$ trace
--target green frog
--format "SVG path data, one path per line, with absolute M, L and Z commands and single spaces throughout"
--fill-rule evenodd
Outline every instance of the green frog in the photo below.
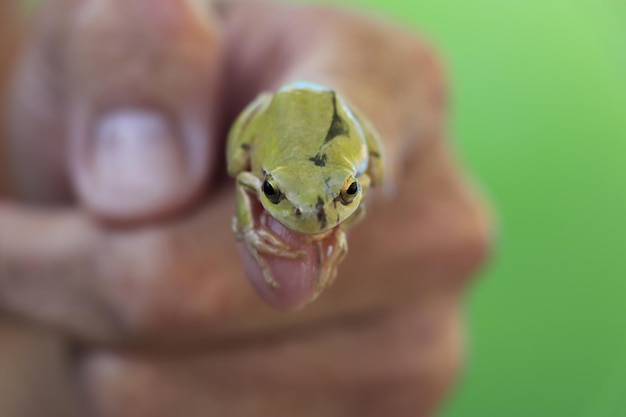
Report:
M 363 196 L 370 187 L 380 185 L 383 180 L 383 150 L 379 136 L 372 124 L 353 108 L 334 90 L 310 82 L 295 82 L 279 89 L 275 94 L 262 93 L 244 109 L 231 128 L 227 143 L 227 168 L 229 175 L 236 178 L 236 214 L 233 221 L 233 230 L 238 240 L 243 240 L 262 271 L 265 282 L 274 290 L 279 287 L 261 254 L 294 259 L 305 257 L 304 251 L 293 249 L 268 228 L 263 216 L 255 219 L 252 206 L 257 200 L 266 212 L 284 226 L 303 235 L 306 242 L 317 244 L 319 276 L 316 286 L 318 293 L 333 281 L 339 264 L 348 252 L 345 230 L 364 216 Z M 322 240 L 332 236 L 332 250 L 324 250 Z

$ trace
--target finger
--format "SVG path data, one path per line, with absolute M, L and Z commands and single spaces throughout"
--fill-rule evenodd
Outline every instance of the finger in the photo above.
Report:
M 298 332 L 282 334 L 262 343 L 256 340 L 206 348 L 188 356 L 179 353 L 152 355 L 135 351 L 92 350 L 78 356 L 76 369 L 82 385 L 95 410 L 91 415 L 191 416 L 187 410 L 199 410 L 197 415 L 206 415 L 206 409 L 216 410 L 216 415 L 247 415 L 252 408 L 258 416 L 417 416 L 436 415 L 434 408 L 456 379 L 461 361 L 461 321 L 457 305 L 441 304 L 414 306 L 394 312 L 386 312 L 357 320 L 336 320 L 311 332 Z M 136 399 L 129 405 L 129 397 Z
M 219 39 L 212 15 L 198 8 L 196 2 L 172 0 L 147 1 L 95 0 L 50 0 L 41 12 L 41 27 L 25 60 L 18 83 L 15 137 L 18 166 L 26 160 L 31 167 L 36 159 L 47 160 L 48 172 L 54 171 L 60 183 L 66 173 L 65 158 L 69 153 L 69 179 L 83 204 L 94 213 L 107 219 L 124 220 L 142 219 L 171 212 L 190 203 L 201 191 L 221 158 L 217 154 L 215 100 L 219 67 Z M 21 177 L 31 177 L 31 184 L 47 184 L 47 179 L 21 172 Z
M 364 314 L 442 298 L 457 298 L 464 287 L 465 279 L 484 259 L 488 250 L 489 232 L 485 211 L 462 181 L 443 142 L 437 140 L 430 146 L 422 148 L 398 189 L 396 200 L 374 199 L 366 221 L 350 235 L 350 253 L 340 268 L 340 279 L 316 302 L 295 314 L 283 314 L 264 305 L 244 278 L 244 268 L 230 232 L 230 218 L 234 210 L 234 195 L 230 191 L 217 194 L 209 207 L 183 221 L 139 230 L 103 230 L 82 214 L 75 212 L 50 213 L 0 206 L 0 306 L 21 315 L 71 331 L 76 336 L 98 341 L 132 340 L 169 345 L 195 343 L 227 337 L 241 337 L 288 328 L 298 329 L 316 322 Z M 296 265 L 284 275 L 295 277 L 304 272 Z
M 274 91 L 284 84 L 298 80 L 313 81 L 333 88 L 339 92 L 371 120 L 378 129 L 384 142 L 387 177 L 385 187 L 388 193 L 399 185 L 406 162 L 406 156 L 430 139 L 443 136 L 444 92 L 442 72 L 435 56 L 425 44 L 413 35 L 376 20 L 327 8 L 266 4 L 233 3 L 222 10 L 226 31 L 227 68 L 232 80 L 232 113 L 236 113 L 254 94 L 264 90 Z M 293 261 L 267 256 L 260 260 L 245 255 L 247 276 L 264 299 L 275 306 L 300 306 L 317 295 L 313 281 L 319 280 L 320 267 L 313 271 L 309 268 L 300 289 L 308 288 L 308 294 L 302 292 L 297 300 L 289 292 L 269 291 L 261 270 L 266 267 L 271 270 L 276 282 L 284 285 L 294 280 L 293 268 Z M 307 238 L 285 228 L 283 236 L 300 248 Z M 314 265 L 315 251 L 309 250 L 303 264 Z M 256 213 L 256 224 L 260 223 L 260 215 Z
M 231 261 L 236 255 L 235 243 L 226 246 L 222 240 L 228 231 L 222 207 L 214 217 L 203 213 L 184 222 L 158 228 L 109 231 L 99 228 L 88 215 L 77 211 L 63 210 L 52 212 L 2 204 L 0 211 L 0 306 L 22 316 L 61 328 L 83 338 L 107 341 L 157 334 L 170 326 L 182 335 L 193 338 L 187 333 L 191 328 L 203 335 L 207 330 L 219 328 L 220 316 L 228 315 L 228 306 L 237 302 L 238 295 L 252 292 L 243 280 L 232 279 L 238 265 Z M 219 204 L 231 207 L 227 200 L 222 198 Z

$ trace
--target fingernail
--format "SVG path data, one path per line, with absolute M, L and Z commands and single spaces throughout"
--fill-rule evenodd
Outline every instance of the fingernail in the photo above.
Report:
M 129 210 L 138 207 L 160 204 L 172 197 L 185 181 L 188 175 L 185 157 L 184 143 L 168 119 L 153 111 L 137 109 L 127 109 L 109 113 L 100 119 L 96 126 L 91 163 L 91 171 L 93 183 L 103 199 Z

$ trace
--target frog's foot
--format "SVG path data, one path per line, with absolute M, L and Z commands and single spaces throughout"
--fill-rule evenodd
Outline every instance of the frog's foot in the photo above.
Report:
M 294 251 L 290 249 L 288 245 L 269 232 L 262 229 L 258 230 L 253 229 L 244 233 L 243 238 L 246 243 L 250 253 L 256 261 L 262 273 L 265 282 L 270 286 L 272 290 L 278 290 L 279 285 L 273 277 L 267 262 L 261 254 L 267 254 L 292 259 L 304 258 L 307 252 L 301 251 Z
M 245 241 L 250 250 L 256 252 L 291 259 L 297 259 L 306 257 L 306 251 L 295 251 L 286 243 L 269 231 L 263 228 L 240 228 L 236 218 L 233 221 L 233 230 L 238 241 Z
M 248 248 L 251 255 L 252 255 L 261 271 L 264 280 L 273 291 L 278 291 L 279 285 L 273 277 L 271 272 L 265 260 L 259 253 L 256 249 L 252 248 L 248 243 Z
M 250 249 L 261 253 L 289 259 L 297 259 L 306 257 L 306 251 L 294 251 L 284 242 L 270 232 L 262 229 L 259 230 L 252 230 L 245 232 L 244 239 Z
M 272 290 L 272 291 L 276 291 L 280 287 L 274 278 L 267 263 L 256 248 L 252 247 L 246 240 L 247 247 L 248 245 L 248 250 L 256 262 L 260 270 L 263 275 L 263 279 Z
M 339 228 L 336 232 L 336 240 L 335 245 L 328 246 L 327 253 L 323 253 L 323 247 L 321 242 L 317 242 L 319 273 L 319 277 L 316 284 L 316 297 L 327 287 L 332 284 L 336 277 L 339 264 L 341 263 L 347 254 L 348 250 L 347 242 L 344 231 Z
M 286 243 L 269 231 L 263 228 L 245 228 L 239 227 L 236 217 L 233 222 L 233 228 L 237 240 L 245 242 L 249 252 L 255 260 L 261 271 L 265 282 L 274 290 L 278 289 L 279 285 L 273 277 L 267 262 L 262 255 L 270 255 L 290 259 L 298 259 L 306 257 L 306 252 L 301 250 L 299 251 L 294 250 Z
M 307 254 L 303 251 L 293 251 L 289 245 L 270 232 L 264 229 L 259 229 L 255 231 L 256 235 L 260 240 L 260 244 L 259 249 L 261 252 L 290 259 L 304 258 Z

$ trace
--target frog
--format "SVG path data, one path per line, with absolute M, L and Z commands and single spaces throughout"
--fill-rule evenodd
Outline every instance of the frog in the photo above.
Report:
M 236 213 L 233 218 L 232 227 L 236 240 L 244 242 L 260 269 L 264 280 L 273 291 L 280 288 L 263 257 L 268 255 L 290 259 L 298 259 L 306 256 L 305 251 L 293 249 L 267 227 L 267 214 L 287 228 L 304 236 L 305 242 L 316 244 L 318 273 L 315 289 L 317 295 L 335 280 L 338 267 L 348 252 L 346 230 L 360 221 L 365 215 L 364 195 L 369 188 L 382 184 L 384 171 L 383 147 L 379 133 L 370 122 L 335 90 L 313 82 L 297 81 L 283 86 L 275 92 L 262 92 L 239 114 L 228 133 L 226 151 L 227 172 L 236 182 Z M 253 204 L 262 204 L 264 215 L 254 218 Z M 326 248 L 323 244 L 330 237 L 332 244 Z

